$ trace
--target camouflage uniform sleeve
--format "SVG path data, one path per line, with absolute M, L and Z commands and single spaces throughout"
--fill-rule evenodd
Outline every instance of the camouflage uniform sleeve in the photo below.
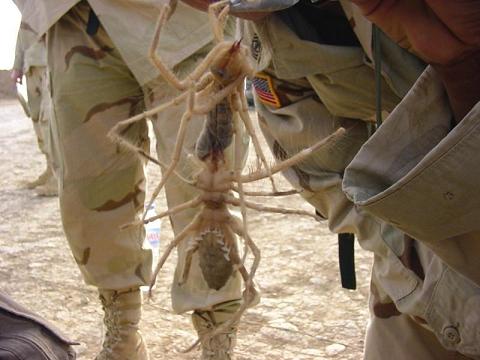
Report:
M 18 32 L 16 45 L 14 62 L 13 69 L 18 70 L 23 72 L 24 66 L 24 59 L 25 51 L 23 37 L 23 30 L 20 28 Z

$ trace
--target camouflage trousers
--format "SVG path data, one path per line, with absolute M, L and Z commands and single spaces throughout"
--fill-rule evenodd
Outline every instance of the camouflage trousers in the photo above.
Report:
M 55 147 L 60 163 L 60 206 L 65 233 L 76 261 L 87 283 L 103 289 L 119 289 L 147 285 L 150 281 L 152 265 L 152 251 L 143 247 L 145 233 L 143 225 L 120 230 L 120 226 L 138 219 L 144 210 L 145 194 L 145 163 L 138 155 L 111 142 L 106 136 L 110 129 L 120 121 L 167 101 L 178 94 L 161 79 L 142 85 L 136 80 L 102 25 L 93 36 L 86 33 L 89 6 L 84 2 L 76 6 L 61 18 L 49 31 L 47 36 L 48 58 L 51 74 L 55 115 Z M 241 295 L 240 275 L 234 274 L 220 290 L 210 289 L 201 273 L 195 254 L 187 282 L 179 286 L 177 279 L 183 269 L 186 241 L 178 247 L 178 261 L 172 291 L 173 308 L 177 312 L 208 308 L 216 304 L 239 299 Z M 185 103 L 168 108 L 151 119 L 156 137 L 158 158 L 164 163 L 170 162 L 181 117 L 185 109 Z M 203 116 L 191 119 L 177 171 L 187 178 L 199 168 L 190 155 L 202 126 Z M 167 205 L 171 207 L 192 199 L 199 191 L 174 176 L 165 185 Z M 122 135 L 132 143 L 147 150 L 150 146 L 146 121 L 140 121 L 124 129 Z M 196 210 L 190 209 L 173 215 L 170 219 L 176 235 L 192 220 Z M 181 78 L 190 71 L 202 60 L 207 48 L 180 63 L 175 69 Z M 240 136 L 246 153 L 248 138 Z
M 46 156 L 48 165 L 51 166 L 52 159 L 50 147 L 50 128 L 49 123 L 52 113 L 52 107 L 49 88 L 48 90 L 47 68 L 44 66 L 31 66 L 25 75 L 28 100 L 28 109 L 36 135 L 39 149 Z
M 423 244 L 412 239 L 394 227 L 358 208 L 347 198 L 342 189 L 343 172 L 368 137 L 367 122 L 332 115 L 314 92 L 316 77 L 294 81 L 279 80 L 272 77 L 273 89 L 282 103 L 279 109 L 262 102 L 258 96 L 256 102 L 260 125 L 275 157 L 280 160 L 293 155 L 298 151 L 331 134 L 340 127 L 346 128 L 345 133 L 338 136 L 300 164 L 285 171 L 284 176 L 295 186 L 303 189 L 302 196 L 310 203 L 327 219 L 329 228 L 333 233 L 354 233 L 361 247 L 375 254 L 372 272 L 370 302 L 371 319 L 367 331 L 364 359 L 370 360 L 392 359 L 399 360 L 407 359 L 438 360 L 455 359 L 478 358 L 478 321 L 480 314 L 478 303 L 480 288 L 453 270 L 438 256 Z M 461 304 L 469 304 L 465 309 Z

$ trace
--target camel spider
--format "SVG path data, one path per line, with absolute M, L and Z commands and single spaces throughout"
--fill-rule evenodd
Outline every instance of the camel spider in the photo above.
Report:
M 193 254 L 198 251 L 200 258 L 200 267 L 209 287 L 219 290 L 237 269 L 244 280 L 243 302 L 236 314 L 227 322 L 218 327 L 209 336 L 213 336 L 238 320 L 257 294 L 252 282 L 260 260 L 260 251 L 248 234 L 247 221 L 247 209 L 287 214 L 307 215 L 319 220 L 318 215 L 300 210 L 269 207 L 246 200 L 246 196 L 278 196 L 292 194 L 298 191 L 279 192 L 276 188 L 272 175 L 300 162 L 342 132 L 343 128 L 309 148 L 303 150 L 294 156 L 273 166 L 268 165 L 248 112 L 248 106 L 243 90 L 244 78 L 254 76 L 254 68 L 250 63 L 249 50 L 238 41 L 224 41 L 223 30 L 229 10 L 229 1 L 225 0 L 209 5 L 209 16 L 216 44 L 202 62 L 184 79 L 177 78 L 156 53 L 161 31 L 175 8 L 176 1 L 172 1 L 161 8 L 154 38 L 150 48 L 151 59 L 167 82 L 182 93 L 170 101 L 138 115 L 120 122 L 108 134 L 113 140 L 146 157 L 162 167 L 162 177 L 149 202 L 150 206 L 170 176 L 176 171 L 189 122 L 194 114 L 207 115 L 207 119 L 196 143 L 195 154 L 201 165 L 201 171 L 190 180 L 182 179 L 201 191 L 199 196 L 148 219 L 144 215 L 141 221 L 131 225 L 148 222 L 192 208 L 199 208 L 191 223 L 178 233 L 160 258 L 152 278 L 150 290 L 154 284 L 156 277 L 172 250 L 183 241 L 188 241 L 186 259 L 180 281 L 185 282 L 188 277 Z M 180 121 L 175 147 L 169 164 L 162 163 L 126 140 L 119 133 L 124 127 L 158 113 L 168 107 L 182 102 L 186 102 L 186 109 Z M 223 151 L 232 143 L 234 134 L 240 133 L 242 123 L 251 138 L 256 154 L 260 159 L 257 170 L 248 174 L 242 174 L 242 165 L 237 162 L 233 170 L 227 167 Z M 255 193 L 244 191 L 243 184 L 270 177 L 273 189 L 272 193 Z M 253 255 L 253 263 L 248 271 L 244 264 L 249 249 Z M 240 207 L 242 220 L 230 213 L 229 206 Z M 236 236 L 244 240 L 244 251 L 241 257 L 236 242 Z M 234 148 L 236 157 L 241 157 L 241 145 L 235 136 Z

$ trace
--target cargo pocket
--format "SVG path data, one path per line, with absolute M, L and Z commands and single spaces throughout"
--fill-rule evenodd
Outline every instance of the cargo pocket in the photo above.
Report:
M 445 269 L 435 288 L 431 301 L 428 305 L 426 313 L 426 320 L 443 346 L 447 349 L 457 351 L 465 355 L 476 359 L 480 359 L 480 288 L 476 286 L 470 281 L 446 266 Z

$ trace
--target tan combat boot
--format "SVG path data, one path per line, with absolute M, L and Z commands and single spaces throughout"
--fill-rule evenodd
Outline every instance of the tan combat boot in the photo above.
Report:
M 58 181 L 52 171 L 49 176 L 44 183 L 44 184 L 38 186 L 35 191 L 37 195 L 43 197 L 47 197 L 58 196 Z
M 46 183 L 50 176 L 54 176 L 53 175 L 51 168 L 47 166 L 45 170 L 42 174 L 38 176 L 38 178 L 32 181 L 28 182 L 25 183 L 25 188 L 29 189 L 33 189 Z
M 201 360 L 231 360 L 235 359 L 233 351 L 236 344 L 237 323 L 233 324 L 223 331 L 212 337 L 210 335 L 215 329 L 229 319 L 235 312 L 238 309 L 239 303 L 235 301 L 221 308 L 216 307 L 213 311 L 200 311 L 196 310 L 192 315 L 192 321 L 195 328 L 196 329 L 201 342 L 202 353 Z
M 115 291 L 100 289 L 100 298 L 104 312 L 104 319 L 105 331 L 102 351 L 97 356 L 94 360 L 147 360 L 149 359 L 145 343 L 139 331 L 139 322 L 141 318 L 141 293 L 138 288 Z

